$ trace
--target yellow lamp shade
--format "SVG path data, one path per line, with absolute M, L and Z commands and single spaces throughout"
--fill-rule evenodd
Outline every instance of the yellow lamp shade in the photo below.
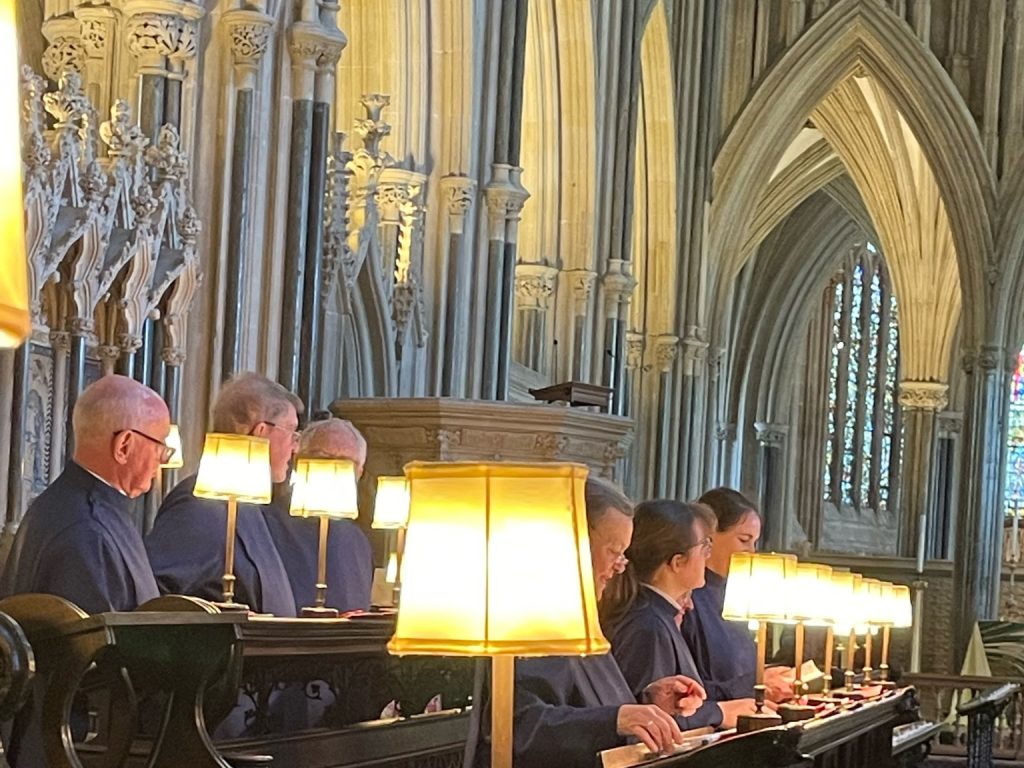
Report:
M 788 622 L 787 579 L 795 579 L 798 559 L 792 555 L 769 553 L 752 553 L 742 552 L 732 554 L 723 607 L 723 618 L 728 620 Z
M 391 652 L 436 655 L 573 655 L 605 653 L 610 649 L 598 622 L 584 495 L 587 467 L 577 464 L 482 463 L 413 463 L 404 468 L 409 482 L 410 507 L 402 569 L 402 593 L 395 634 L 387 647 Z
M 831 602 L 832 590 L 832 570 L 830 566 L 811 563 L 798 563 L 794 577 L 786 580 L 785 586 L 787 597 L 787 617 L 789 621 L 798 622 L 816 626 L 827 626 L 833 623 Z
M 379 476 L 377 480 L 377 486 L 372 527 L 376 529 L 400 529 L 406 527 L 409 516 L 409 491 L 407 479 L 403 476 Z
M 293 484 L 290 515 L 300 517 L 325 517 L 335 519 L 357 519 L 359 515 L 357 500 L 357 491 L 355 465 L 350 459 L 299 458 L 293 472 Z
M 889 613 L 890 623 L 893 628 L 907 628 L 913 626 L 913 615 L 910 591 L 909 587 L 905 585 L 893 584 L 889 599 Z
M 831 599 L 832 609 L 831 620 L 838 633 L 846 633 L 857 622 L 856 603 L 857 588 L 863 577 L 859 574 L 848 571 L 834 569 L 832 574 Z
M 14 347 L 20 345 L 31 332 L 28 289 L 28 269 L 25 239 L 24 204 L 22 189 L 22 159 L 20 145 L 20 122 L 16 116 L 20 114 L 18 43 L 15 22 L 15 0 L 0 0 L 0 110 L 8 116 L 0 130 L 0 347 Z
M 161 465 L 162 468 L 169 469 L 175 469 L 183 467 L 184 463 L 183 459 L 182 442 L 178 425 L 171 423 L 169 432 L 165 440 L 166 446 L 173 449 L 173 454 L 167 463 Z
M 271 489 L 272 485 L 269 454 L 269 441 L 265 438 L 223 433 L 207 433 L 194 492 L 195 497 L 223 500 L 233 499 L 237 501 L 260 504 L 268 503 L 271 499 Z
M 862 578 L 855 588 L 854 603 L 854 627 L 858 633 L 866 632 L 872 626 L 878 626 L 885 621 L 885 615 L 882 609 L 881 596 L 881 583 L 878 579 L 868 578 Z

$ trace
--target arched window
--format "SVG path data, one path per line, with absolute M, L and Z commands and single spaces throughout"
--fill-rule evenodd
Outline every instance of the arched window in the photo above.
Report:
M 879 511 L 888 508 L 891 494 L 898 486 L 901 446 L 897 386 L 899 375 L 897 307 L 884 261 L 873 245 L 854 251 L 826 289 L 824 306 L 830 313 L 831 334 L 828 354 L 827 419 L 824 453 L 824 500 L 839 509 L 846 507 Z
M 1006 477 L 1004 497 L 1007 514 L 1011 515 L 1015 510 L 1019 516 L 1024 509 L 1024 348 L 1018 355 L 1016 368 L 1011 379 L 1010 403 L 1007 424 L 1007 454 Z

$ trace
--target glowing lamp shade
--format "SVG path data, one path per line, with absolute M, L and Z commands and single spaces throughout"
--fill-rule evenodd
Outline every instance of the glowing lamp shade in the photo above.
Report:
M 409 521 L 401 566 L 402 592 L 395 633 L 387 648 L 396 654 L 524 656 L 601 654 L 610 649 L 598 622 L 584 495 L 587 467 L 576 464 L 480 463 L 443 463 L 413 462 L 405 467 L 410 493 Z
M 22 159 L 20 145 L 20 121 L 16 118 L 5 120 L 0 131 L 0 228 L 0 347 L 14 347 L 20 345 L 31 331 L 31 321 L 29 308 L 27 255 L 25 241 L 24 200 L 22 192 Z M 0 109 L 10 117 L 20 114 L 18 47 L 15 22 L 15 0 L 0 0 Z
M 809 563 L 798 563 L 795 576 L 786 582 L 787 602 L 787 619 L 792 622 L 801 622 L 808 625 L 825 626 L 833 624 L 831 599 L 832 593 L 832 570 L 831 566 Z
M 376 529 L 400 529 L 406 527 L 409 517 L 409 491 L 407 479 L 403 476 L 380 476 L 377 480 L 377 486 L 372 527 Z
M 173 449 L 173 454 L 167 463 L 160 465 L 165 469 L 177 469 L 184 466 L 182 447 L 182 442 L 179 427 L 175 424 L 171 424 L 165 443 L 168 447 Z
M 912 606 L 910 588 L 905 585 L 893 584 L 889 599 L 889 623 L 894 628 L 909 628 L 913 625 Z
M 848 632 L 857 623 L 856 600 L 857 588 L 862 579 L 861 575 L 846 571 L 834 570 L 832 575 L 831 598 L 832 609 L 831 614 L 832 622 L 839 633 Z
M 878 579 L 868 578 L 862 578 L 855 588 L 855 619 L 854 624 L 858 629 L 859 634 L 871 626 L 880 626 L 885 623 L 886 616 L 882 601 L 882 584 Z
M 290 510 L 290 515 L 298 517 L 322 517 L 330 519 L 358 519 L 356 474 L 354 462 L 344 459 L 298 458 L 293 474 L 294 480 Z
M 195 497 L 223 500 L 230 500 L 259 504 L 269 503 L 271 499 L 271 475 L 269 453 L 269 442 L 266 438 L 220 433 L 207 433 L 194 492 Z
M 782 554 L 741 552 L 732 554 L 722 614 L 726 620 L 788 622 L 789 601 L 788 594 L 797 573 L 797 560 L 795 556 Z

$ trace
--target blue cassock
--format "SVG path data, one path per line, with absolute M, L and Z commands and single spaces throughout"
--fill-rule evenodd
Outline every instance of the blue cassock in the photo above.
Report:
M 630 610 L 615 628 L 612 638 L 612 652 L 634 696 L 639 700 L 645 687 L 656 680 L 675 675 L 685 675 L 699 682 L 702 680 L 693 657 L 674 619 L 679 609 L 662 596 L 642 586 Z M 675 716 L 682 730 L 707 726 L 718 727 L 722 720 L 722 712 L 715 699 L 709 696 L 706 702 L 690 717 Z
M 623 745 L 627 741 L 617 733 L 618 710 L 622 704 L 637 704 L 612 655 L 606 654 L 601 656 L 516 659 L 513 743 L 513 763 L 518 768 L 594 768 L 599 751 Z M 490 766 L 489 739 L 490 717 L 489 708 L 482 714 L 481 727 L 484 734 L 476 754 L 475 766 Z
M 366 536 L 352 520 L 332 520 L 329 525 L 326 580 L 328 586 L 326 605 L 342 611 L 367 610 L 370 606 L 370 597 L 373 572 L 372 549 Z M 295 600 L 295 611 L 300 614 L 302 607 L 315 605 L 319 546 L 319 519 L 295 517 L 289 515 L 290 493 L 286 493 L 263 509 L 267 525 L 284 564 Z
M 687 614 L 680 631 L 692 653 L 709 698 L 718 701 L 752 697 L 756 674 L 756 646 L 746 625 L 740 622 L 725 621 L 722 617 L 726 579 L 706 568 L 706 585 L 691 594 L 695 609 Z
M 183 594 L 216 601 L 221 599 L 227 517 L 226 502 L 197 498 L 193 494 L 196 477 L 191 475 L 180 483 L 168 494 L 159 510 L 152 531 L 145 537 L 145 545 L 161 592 L 168 594 Z M 272 538 L 260 506 L 240 503 L 237 510 L 236 543 L 234 568 L 236 601 L 248 605 L 253 611 L 285 617 L 295 617 L 295 603 L 284 566 Z
M 111 611 L 129 611 L 159 594 L 141 537 L 131 518 L 132 500 L 70 460 L 61 474 L 29 507 L 19 527 L 0 582 L 0 596 L 31 592 L 49 593 L 65 598 L 90 614 Z

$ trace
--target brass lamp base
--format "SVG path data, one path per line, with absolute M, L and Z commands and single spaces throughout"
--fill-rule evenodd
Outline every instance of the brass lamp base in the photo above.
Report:
M 213 605 L 217 607 L 222 612 L 247 612 L 251 609 L 248 605 L 239 603 L 232 601 L 223 601 L 219 602 L 214 602 Z
M 806 720 L 813 718 L 815 711 L 814 707 L 794 703 L 780 704 L 777 711 L 783 723 L 788 723 Z
M 755 712 L 750 714 L 742 714 L 737 717 L 736 732 L 742 734 L 770 727 L 782 725 L 782 717 L 764 708 L 766 688 L 763 684 L 756 684 L 754 688 Z
M 339 611 L 333 608 L 322 606 L 308 606 L 301 609 L 301 617 L 308 618 L 337 618 L 339 615 Z

